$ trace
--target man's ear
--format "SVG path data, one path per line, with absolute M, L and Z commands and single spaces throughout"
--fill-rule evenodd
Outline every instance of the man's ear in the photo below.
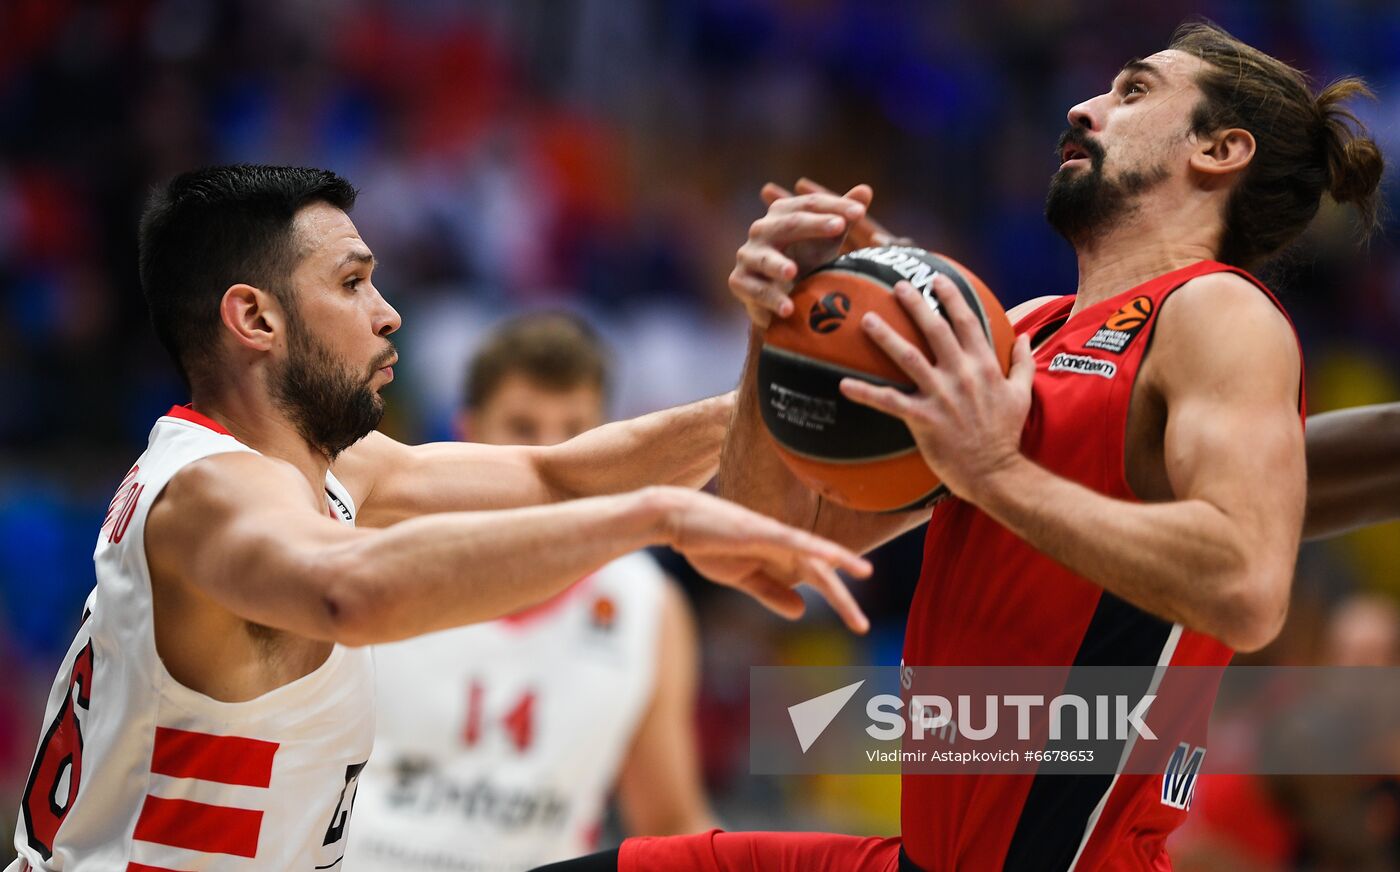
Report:
M 240 282 L 229 287 L 221 300 L 220 309 L 221 320 L 236 342 L 246 348 L 265 352 L 271 349 L 285 325 L 284 314 L 280 302 L 269 292 Z
M 1231 180 L 1246 169 L 1252 160 L 1256 149 L 1255 139 L 1249 131 L 1241 128 L 1228 128 L 1198 139 L 1196 151 L 1191 156 L 1190 165 L 1192 169 L 1216 180 L 1224 181 Z

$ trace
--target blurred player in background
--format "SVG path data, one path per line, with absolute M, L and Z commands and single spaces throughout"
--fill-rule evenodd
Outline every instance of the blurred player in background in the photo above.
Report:
M 338 175 L 319 169 L 237 165 L 184 173 L 155 193 L 141 219 L 140 274 L 155 330 L 190 388 L 192 403 L 157 419 L 147 448 L 122 481 L 98 536 L 95 588 L 52 687 L 19 814 L 13 870 L 170 870 L 329 869 L 342 861 L 358 781 L 374 738 L 374 679 L 369 646 L 510 614 L 557 594 L 602 565 L 653 543 L 675 545 L 697 569 L 794 617 L 791 586 L 803 580 L 823 588 L 857 630 L 869 626 L 831 566 L 868 574 L 868 565 L 839 547 L 693 489 L 712 477 L 731 403 L 722 397 L 596 429 L 560 446 L 404 445 L 376 431 L 397 357 L 390 339 L 401 320 L 372 282 L 376 260 L 348 215 L 357 191 Z
M 506 618 L 379 647 L 375 650 L 379 708 L 374 754 L 361 779 L 346 869 L 353 870 L 513 872 L 594 849 L 611 791 L 616 787 L 623 826 L 630 835 L 657 835 L 703 831 L 713 825 L 701 780 L 693 718 L 698 672 L 696 628 L 682 591 L 644 551 L 611 562 L 540 605 Z M 567 314 L 524 315 L 493 332 L 471 363 L 458 424 L 462 438 L 493 445 L 555 445 L 604 424 L 610 379 L 608 353 L 589 325 Z
M 871 315 L 859 326 L 904 370 L 915 389 L 908 393 L 846 378 L 844 395 L 905 421 L 928 464 L 953 494 L 932 511 L 920 583 L 910 610 L 902 665 L 916 676 L 923 667 L 977 665 L 1166 667 L 1173 665 L 1224 666 L 1236 650 L 1257 650 L 1275 637 L 1285 617 L 1304 510 L 1305 472 L 1301 351 L 1291 324 L 1268 290 L 1248 273 L 1295 239 L 1315 216 L 1324 194 L 1357 204 L 1366 229 L 1374 228 L 1382 155 L 1341 101 L 1367 91 L 1358 80 L 1342 80 L 1314 95 L 1302 73 L 1207 24 L 1179 29 L 1167 50 L 1125 63 L 1106 92 L 1071 107 L 1046 201 L 1046 218 L 1074 247 L 1080 268 L 1076 295 L 1032 299 L 1009 312 L 1019 337 L 1005 376 L 962 296 L 944 276 L 933 281 L 939 314 L 906 282 L 895 292 L 928 343 L 933 359 Z M 572 869 L 669 870 L 1141 870 L 1170 868 L 1164 840 L 1183 821 L 1191 798 L 1163 791 L 1163 775 L 1124 772 L 1131 745 L 1123 745 L 1114 774 L 903 775 L 901 839 L 809 834 L 728 834 L 627 840 L 616 855 L 584 858 Z M 753 350 L 770 318 L 791 316 L 793 281 L 835 255 L 848 228 L 863 217 L 873 192 L 859 185 L 843 197 L 818 192 L 775 198 L 738 253 L 729 285 L 754 320 Z M 929 512 L 866 516 L 824 502 L 790 475 L 762 431 L 751 356 L 721 467 L 721 492 L 762 511 L 866 550 L 929 518 Z

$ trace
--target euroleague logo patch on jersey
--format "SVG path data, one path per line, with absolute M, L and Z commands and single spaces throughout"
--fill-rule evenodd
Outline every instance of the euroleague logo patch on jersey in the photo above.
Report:
M 1085 348 L 1102 350 L 1117 354 L 1122 353 L 1138 334 L 1149 320 L 1154 308 L 1152 299 L 1147 296 L 1138 296 L 1112 313 L 1104 323 L 1084 345 Z
M 1078 355 L 1061 352 L 1054 356 L 1048 368 L 1049 372 L 1066 372 L 1089 375 L 1096 375 L 1108 379 L 1115 378 L 1117 370 L 1115 363 L 1086 355 Z

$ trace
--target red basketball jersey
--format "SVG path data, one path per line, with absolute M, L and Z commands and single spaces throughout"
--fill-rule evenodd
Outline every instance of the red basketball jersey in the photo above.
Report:
M 1066 569 L 968 503 L 952 498 L 937 506 L 928 529 L 921 575 L 910 611 L 904 650 L 905 666 L 1149 666 L 1168 665 L 1225 666 L 1233 652 L 1217 640 L 1153 616 Z M 1162 775 L 905 775 L 902 780 L 902 832 L 906 854 L 924 870 L 1124 870 L 1169 869 L 1164 840 L 1185 818 L 1185 810 L 1162 803 Z M 1072 295 L 1053 300 L 1016 323 L 1016 331 L 1044 341 L 1037 350 L 1032 405 L 1022 439 L 1023 454 L 1050 471 L 1114 498 L 1136 500 L 1125 478 L 1125 432 L 1130 398 L 1163 302 L 1189 279 L 1228 270 L 1247 278 L 1279 305 L 1259 281 L 1240 270 L 1207 260 L 1163 275 L 1071 315 Z

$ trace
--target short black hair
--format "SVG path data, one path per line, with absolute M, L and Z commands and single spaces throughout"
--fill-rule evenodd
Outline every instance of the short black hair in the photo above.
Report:
M 347 212 L 353 207 L 358 192 L 347 180 L 324 169 L 239 164 L 209 167 L 183 173 L 150 195 L 141 218 L 139 241 L 140 279 L 155 331 L 189 387 L 211 377 L 219 324 L 219 302 L 230 285 L 246 283 L 278 295 L 285 304 L 292 305 L 288 280 L 299 260 L 292 219 L 302 208 L 320 201 Z
M 517 316 L 495 329 L 469 363 L 465 391 L 466 408 L 479 409 L 491 399 L 508 376 L 519 373 L 546 390 L 563 392 L 584 386 L 595 387 L 606 401 L 610 386 L 610 353 L 599 334 L 584 320 L 567 312 L 545 311 Z

